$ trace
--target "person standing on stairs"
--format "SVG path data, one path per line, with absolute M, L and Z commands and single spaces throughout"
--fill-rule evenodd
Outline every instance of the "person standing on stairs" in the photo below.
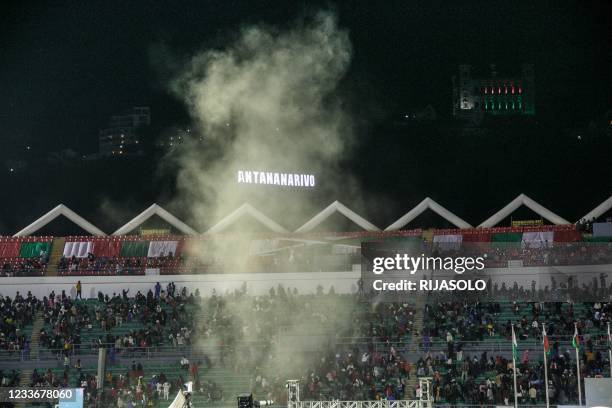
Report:
M 82 285 L 80 279 L 75 286 L 76 288 L 76 295 L 75 299 L 78 298 L 82 300 Z

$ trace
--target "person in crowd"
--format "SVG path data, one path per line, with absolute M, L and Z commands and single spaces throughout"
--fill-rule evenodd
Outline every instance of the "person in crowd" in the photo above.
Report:
M 170 384 L 167 380 L 163 385 L 163 397 L 165 401 L 169 400 L 170 392 Z
M 183 356 L 180 361 L 180 366 L 181 368 L 186 370 L 189 369 L 189 360 L 184 356 Z
M 76 284 L 75 286 L 76 290 L 76 297 L 74 298 L 78 298 L 82 300 L 82 285 L 80 279 Z

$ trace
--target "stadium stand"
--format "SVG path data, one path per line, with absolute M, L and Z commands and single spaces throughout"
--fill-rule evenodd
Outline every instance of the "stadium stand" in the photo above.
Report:
M 164 406 L 166 387 L 170 396 L 186 381 L 195 381 L 198 392 L 196 399 L 203 406 L 216 406 L 249 388 L 259 398 L 282 402 L 285 397 L 284 382 L 289 374 L 277 369 L 282 366 L 293 368 L 289 361 L 269 360 L 281 334 L 297 336 L 311 335 L 315 327 L 327 334 L 334 333 L 334 342 L 316 351 L 308 350 L 305 364 L 292 361 L 302 372 L 291 372 L 303 381 L 304 399 L 390 399 L 413 398 L 418 391 L 415 379 L 422 376 L 433 377 L 433 395 L 436 403 L 505 404 L 512 394 L 509 322 L 514 322 L 520 347 L 519 382 L 522 403 L 541 403 L 543 399 L 542 363 L 538 353 L 541 343 L 540 321 L 546 322 L 551 344 L 549 364 L 553 402 L 575 401 L 576 380 L 570 347 L 572 327 L 577 321 L 583 346 L 580 350 L 584 377 L 601 376 L 609 370 L 605 326 L 612 314 L 612 303 L 580 303 L 574 304 L 504 301 L 488 303 L 426 299 L 424 304 L 398 303 L 370 303 L 360 295 L 342 295 L 320 291 L 315 295 L 300 295 L 294 290 L 278 287 L 266 296 L 250 296 L 244 291 L 204 298 L 183 288 L 179 291 L 170 283 L 165 289 L 157 285 L 146 293 L 102 295 L 94 299 L 71 299 L 65 294 L 51 293 L 40 301 L 30 297 L 4 300 L 2 308 L 30 305 L 18 320 L 20 325 L 27 327 L 37 306 L 42 308 L 45 323 L 40 336 L 39 361 L 52 364 L 31 372 L 27 383 L 36 386 L 85 386 L 87 399 L 92 403 L 96 398 L 96 349 L 105 346 L 109 352 L 103 403 L 128 407 L 128 401 L 138 402 L 140 406 Z M 18 373 L 4 370 L 7 383 L 15 383 Z M 4 337 L 11 336 L 11 326 L 2 325 Z M 291 327 L 297 315 L 299 327 Z
M 97 297 L 71 297 L 78 293 L 50 292 L 40 299 L 20 293 L 0 298 L 0 356 L 7 364 L 0 373 L 1 385 L 84 386 L 89 407 L 167 406 L 167 402 L 186 381 L 194 381 L 196 406 L 232 406 L 235 395 L 250 390 L 257 398 L 286 403 L 285 380 L 298 377 L 303 387 L 303 399 L 379 400 L 410 399 L 418 396 L 418 377 L 433 377 L 432 392 L 436 404 L 509 405 L 513 397 L 510 327 L 514 324 L 519 344 L 518 382 L 521 403 L 543 403 L 544 390 L 541 328 L 545 322 L 551 344 L 548 365 L 552 403 L 577 402 L 574 352 L 570 352 L 575 323 L 580 335 L 581 378 L 601 376 L 609 372 L 607 323 L 612 321 L 612 304 L 603 302 L 545 302 L 540 289 L 517 287 L 495 287 L 483 299 L 421 296 L 403 302 L 373 303 L 366 293 L 340 294 L 320 287 L 315 294 L 300 294 L 298 288 L 273 287 L 266 296 L 250 296 L 245 288 L 225 294 L 213 292 L 202 296 L 198 290 L 156 285 L 142 292 L 97 293 Z M 409 242 L 421 251 L 447 256 L 487 253 L 487 267 L 506 267 L 510 261 L 520 261 L 522 266 L 612 264 L 612 242 L 593 242 L 573 225 L 530 227 L 393 231 L 326 234 L 311 233 L 298 236 L 304 240 L 333 238 L 323 252 L 314 252 L 307 246 L 272 253 L 246 264 L 256 271 L 337 271 L 339 266 L 359 262 L 359 251 L 349 249 L 364 240 Z M 54 270 L 60 276 L 83 276 L 144 275 L 154 269 L 156 274 L 206 273 L 223 267 L 223 260 L 200 259 L 201 252 L 212 251 L 208 236 L 92 236 L 0 238 L 0 260 L 3 276 L 39 276 Z M 97 395 L 97 352 L 102 346 L 108 353 L 103 395 Z M 588 287 L 608 296 L 612 282 L 594 280 Z M 551 291 L 562 286 L 580 296 L 581 289 L 568 282 L 551 282 Z M 296 240 L 297 234 L 254 237 L 263 240 Z M 531 289 L 537 301 L 518 300 Z
M 362 240 L 402 240 L 420 245 L 420 249 L 449 255 L 479 253 L 487 253 L 487 267 L 506 267 L 509 261 L 520 261 L 523 266 L 572 265 L 607 263 L 612 262 L 612 243 L 601 239 L 594 243 L 590 235 L 582 235 L 575 224 L 531 227 L 504 227 L 469 229 L 450 229 L 344 233 L 312 234 L 261 236 L 261 240 L 283 241 L 320 239 L 324 236 L 331 240 L 327 249 L 316 252 L 307 246 L 269 252 L 258 256 L 256 251 L 248 257 L 245 268 L 252 272 L 285 271 L 332 271 L 341 269 L 360 262 L 358 249 L 342 253 L 336 253 L 333 245 L 357 248 Z M 61 240 L 50 237 L 0 237 L 0 260 L 2 276 L 39 276 L 44 274 L 48 267 L 60 276 L 123 275 L 143 275 L 149 272 L 162 275 L 215 272 L 224 271 L 224 260 L 210 255 L 214 252 L 214 245 L 207 243 L 213 238 L 205 236 L 193 236 L 164 235 L 160 236 L 113 236 L 109 237 L 69 236 Z M 57 257 L 49 256 L 52 250 Z

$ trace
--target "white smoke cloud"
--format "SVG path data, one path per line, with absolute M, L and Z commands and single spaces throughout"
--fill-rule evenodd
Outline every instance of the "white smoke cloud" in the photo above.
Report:
M 179 205 L 186 208 L 195 227 L 204 230 L 245 202 L 250 203 L 289 229 L 297 227 L 321 209 L 321 202 L 315 202 L 307 193 L 276 186 L 244 186 L 236 183 L 236 170 L 241 169 L 313 174 L 317 175 L 317 196 L 324 197 L 325 205 L 336 199 L 341 191 L 358 197 L 356 184 L 349 175 L 340 173 L 339 164 L 350 152 L 353 142 L 352 122 L 336 90 L 350 63 L 352 51 L 348 33 L 338 27 L 334 14 L 321 12 L 311 19 L 295 23 L 293 28 L 283 31 L 267 26 L 244 27 L 236 40 L 223 49 L 207 50 L 195 55 L 172 83 L 172 89 L 188 106 L 198 134 L 202 134 L 205 142 L 194 141 L 183 144 L 173 156 L 179 166 L 178 185 Z M 292 375 L 297 375 L 312 363 L 306 354 L 298 356 L 295 352 L 298 340 L 306 333 L 312 332 L 313 319 L 306 309 L 293 317 L 283 333 L 293 347 L 274 341 L 269 350 L 270 364 L 262 370 L 270 377 L 291 361 Z M 206 255 L 234 261 L 241 254 L 248 254 L 250 239 L 245 235 L 232 237 L 231 242 L 223 239 L 205 240 L 206 249 L 196 249 L 191 255 L 202 254 L 202 260 L 206 263 Z M 233 298 L 226 306 L 231 315 L 247 317 L 249 330 L 267 326 L 269 316 L 252 314 L 252 301 L 240 302 Z M 340 302 L 335 306 L 330 298 L 326 310 L 334 310 L 341 323 L 350 324 L 350 302 Z M 236 261 L 230 270 L 240 271 L 244 263 Z M 202 340 L 198 346 L 209 350 L 211 342 Z M 309 321 L 310 326 L 302 327 L 304 321 Z M 322 343 L 308 346 L 323 347 Z M 336 322 L 337 332 L 342 324 Z
M 340 183 L 338 163 L 350 150 L 352 143 L 352 129 L 350 117 L 342 108 L 342 102 L 337 95 L 337 86 L 349 67 L 352 52 L 348 33 L 338 28 L 334 14 L 321 12 L 310 20 L 297 23 L 291 30 L 281 31 L 271 27 L 259 26 L 243 28 L 237 40 L 220 50 L 207 50 L 195 55 L 172 83 L 172 89 L 188 106 L 195 125 L 206 141 L 201 144 L 193 142 L 185 144 L 178 155 L 179 174 L 178 179 L 179 200 L 188 210 L 195 225 L 200 228 L 208 227 L 248 200 L 274 219 L 296 220 L 290 228 L 310 217 L 321 208 L 298 193 L 292 194 L 296 201 L 291 205 L 287 200 L 287 188 L 267 186 L 245 186 L 236 184 L 236 170 L 243 169 L 317 174 L 317 180 L 325 180 L 317 186 L 318 194 L 327 191 L 330 203 L 339 191 L 353 188 L 354 182 L 344 174 Z

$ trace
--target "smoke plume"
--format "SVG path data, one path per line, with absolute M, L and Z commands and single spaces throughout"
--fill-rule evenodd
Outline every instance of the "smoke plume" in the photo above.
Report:
M 334 14 L 321 12 L 309 19 L 295 23 L 293 28 L 285 30 L 264 26 L 244 27 L 233 42 L 222 49 L 206 50 L 195 55 L 172 83 L 172 91 L 187 104 L 194 123 L 194 132 L 201 136 L 185 142 L 172 156 L 177 162 L 179 170 L 178 181 L 179 205 L 186 208 L 195 227 L 203 231 L 247 201 L 290 231 L 300 225 L 329 203 L 337 199 L 340 192 L 352 194 L 357 190 L 353 179 L 340 172 L 340 164 L 350 151 L 353 143 L 352 123 L 339 96 L 338 86 L 349 66 L 352 51 L 348 33 L 338 27 Z M 304 312 L 264 330 L 271 321 L 269 315 L 260 314 L 261 322 L 253 312 L 253 300 L 233 300 L 227 303 L 227 316 L 244 317 L 245 324 L 230 338 L 247 340 L 244 332 L 259 334 L 278 329 L 277 325 L 283 326 L 284 337 L 291 340 L 291 348 L 280 340 L 270 341 L 268 348 L 269 361 L 261 370 L 271 377 L 272 370 L 278 374 L 293 359 L 291 366 L 294 375 L 311 363 L 305 354 L 297 358 L 296 350 L 324 347 L 322 339 L 303 336 L 307 332 L 312 333 L 313 318 L 309 307 L 304 307 Z M 238 184 L 236 178 L 237 169 L 278 172 L 315 174 L 317 179 L 316 191 L 288 187 Z M 218 239 L 213 247 L 208 240 L 205 253 L 227 260 L 248 252 L 249 239 L 246 234 L 228 239 Z M 345 301 L 334 306 L 333 296 L 327 302 L 325 311 L 334 310 L 345 324 L 350 324 L 350 308 Z M 200 341 L 204 350 L 219 340 Z M 232 271 L 241 272 L 242 265 L 236 263 Z M 322 312 L 317 322 L 321 324 L 327 312 Z M 301 327 L 309 319 L 311 327 Z M 340 324 L 334 319 L 338 332 Z
M 337 94 L 337 86 L 348 68 L 351 58 L 351 46 L 347 32 L 338 28 L 334 15 L 322 12 L 310 19 L 295 23 L 295 28 L 283 31 L 265 25 L 243 28 L 236 39 L 223 49 L 205 50 L 192 57 L 183 70 L 172 83 L 172 89 L 187 105 L 201 139 L 190 140 L 182 146 L 177 157 L 179 170 L 178 183 L 180 205 L 186 207 L 195 226 L 203 231 L 247 201 L 291 230 L 322 209 L 321 203 L 313 204 L 312 196 L 291 187 L 242 185 L 236 183 L 236 170 L 241 169 L 264 171 L 316 174 L 317 180 L 316 195 L 324 198 L 328 203 L 336 199 L 336 194 L 343 189 L 352 189 L 354 184 L 350 177 L 339 177 L 338 165 L 353 144 L 351 122 Z

